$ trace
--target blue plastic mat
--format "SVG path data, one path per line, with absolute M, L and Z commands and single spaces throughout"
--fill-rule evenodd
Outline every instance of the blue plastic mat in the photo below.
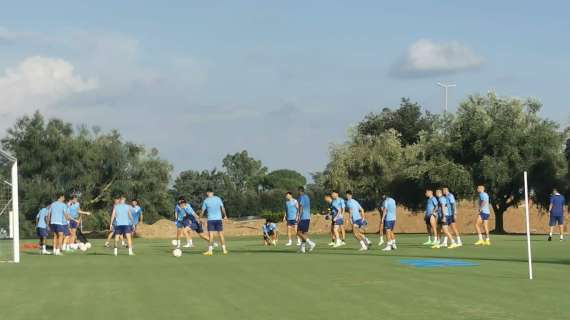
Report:
M 413 266 L 417 268 L 431 268 L 452 267 L 478 266 L 480 265 L 477 263 L 469 262 L 460 260 L 440 259 L 402 259 L 399 263 L 406 265 Z

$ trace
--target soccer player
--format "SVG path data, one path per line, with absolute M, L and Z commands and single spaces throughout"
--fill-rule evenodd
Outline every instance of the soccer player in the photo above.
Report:
M 193 247 L 193 243 L 191 231 L 198 233 L 199 237 L 203 239 L 207 242 L 209 242 L 209 237 L 204 234 L 204 230 L 199 216 L 195 212 L 190 204 L 182 197 L 178 205 L 182 212 L 181 213 L 186 215 L 183 218 L 185 222 L 183 230 L 185 234 L 187 239 L 187 243 L 184 247 L 188 248 Z M 180 245 L 179 234 L 177 232 L 177 240 L 178 248 Z M 217 242 L 214 242 L 214 247 L 218 246 Z
M 334 221 L 335 226 L 338 230 L 338 234 L 340 235 L 340 244 L 341 246 L 345 245 L 346 233 L 344 225 L 344 215 L 346 208 L 346 204 L 345 200 L 339 197 L 339 191 L 333 190 L 331 195 L 333 200 L 333 206 L 337 207 L 338 211 L 337 217 Z M 336 240 L 339 240 L 338 236 Z
M 193 211 L 191 207 L 187 205 L 186 200 L 182 197 L 180 197 L 178 203 L 175 208 L 175 221 L 177 230 L 176 233 L 176 247 L 180 248 L 181 245 L 180 238 L 183 233 L 186 238 L 187 244 L 183 247 L 188 248 L 193 247 L 190 231 L 191 222 L 189 216 Z
M 394 232 L 396 220 L 396 203 L 394 199 L 386 195 L 383 195 L 382 214 L 383 228 L 386 232 L 387 244 L 383 251 L 391 251 L 397 249 L 396 243 L 395 232 Z
M 451 228 L 455 236 L 456 240 L 456 244 L 459 248 L 462 244 L 459 231 L 457 225 L 456 220 L 457 222 L 457 215 L 456 200 L 454 196 L 449 190 L 446 186 L 443 189 L 443 193 L 446 198 L 448 205 L 448 210 L 449 210 L 452 217 L 451 218 Z
M 207 197 L 204 201 L 202 205 L 202 212 L 206 213 L 208 221 L 207 227 L 209 234 L 209 242 L 208 251 L 205 252 L 204 255 L 209 256 L 213 256 L 214 236 L 214 232 L 217 232 L 222 245 L 223 255 L 228 253 L 226 246 L 223 231 L 223 224 L 222 220 L 227 220 L 227 215 L 222 201 L 219 197 L 214 195 L 214 193 L 211 189 L 207 189 Z
M 548 241 L 552 241 L 553 230 L 557 224 L 559 226 L 560 234 L 560 241 L 563 241 L 564 237 L 564 210 L 565 200 L 564 196 L 559 193 L 557 189 L 553 189 L 553 192 L 550 198 L 549 215 L 549 221 L 550 231 Z
M 47 251 L 46 245 L 46 241 L 48 236 L 48 224 L 49 222 L 47 218 L 48 214 L 48 208 L 47 206 L 40 209 L 36 217 L 36 228 L 38 239 L 39 237 L 40 254 L 44 255 L 48 255 L 51 253 Z
M 70 218 L 69 223 L 70 235 L 69 244 L 74 245 L 77 240 L 77 230 L 80 224 L 82 219 L 82 215 L 90 215 L 90 212 L 82 211 L 80 208 L 80 204 L 77 195 L 73 195 L 68 203 L 68 207 Z
M 112 238 L 113 240 L 115 236 L 114 227 L 114 221 L 110 220 L 110 224 L 111 223 L 113 228 L 112 228 L 110 233 L 108 235 L 104 245 L 106 248 L 110 247 L 110 242 Z M 114 199 L 113 204 L 108 212 L 112 215 L 113 209 L 114 211 L 115 206 L 119 204 L 120 200 L 121 199 L 118 198 Z M 122 245 L 125 246 L 124 241 L 122 238 L 122 236 L 120 236 L 122 243 L 123 241 Z
M 436 198 L 433 194 L 433 190 L 428 189 L 424 192 L 427 199 L 425 215 L 425 219 L 426 227 L 428 235 L 428 241 L 423 244 L 431 246 L 439 243 L 438 239 L 437 226 L 437 214 L 438 202 Z M 431 237 L 433 234 L 433 242 Z
M 133 221 L 134 219 L 134 224 L 133 235 L 136 234 L 136 229 L 138 224 L 143 222 L 143 213 L 142 208 L 138 205 L 138 200 L 134 199 L 131 202 Z
M 438 216 L 440 215 L 442 218 L 442 226 L 441 230 L 444 238 L 441 244 L 437 244 L 431 247 L 434 248 L 446 247 L 452 249 L 456 248 L 457 246 L 454 239 L 449 230 L 449 226 L 451 225 L 453 218 L 452 212 L 448 208 L 447 198 L 444 195 L 441 189 L 437 189 L 436 192 L 436 196 L 438 200 Z M 451 245 L 448 247 L 448 238 L 451 242 Z
M 130 206 L 125 203 L 126 200 L 124 196 L 121 196 L 118 203 L 114 208 L 112 213 L 110 227 L 110 231 L 114 231 L 115 236 L 114 245 L 114 255 L 117 256 L 118 252 L 117 244 L 119 240 L 120 235 L 126 237 L 127 241 L 128 252 L 129 256 L 133 256 L 134 254 L 132 246 L 132 229 L 134 222 L 131 211 Z
M 383 209 L 384 203 L 384 199 L 379 203 L 378 207 L 379 215 L 379 241 L 378 246 L 380 246 L 384 245 L 385 242 L 384 237 L 385 233 L 384 226 L 384 214 Z
M 346 208 L 348 209 L 350 216 L 350 223 L 352 224 L 353 234 L 356 240 L 360 243 L 361 247 L 358 251 L 367 251 L 370 244 L 370 242 L 363 233 L 362 230 L 367 224 L 365 218 L 365 213 L 359 202 L 353 198 L 352 191 L 348 190 L 346 193 Z
M 291 192 L 287 192 L 285 196 L 286 197 L 285 206 L 285 213 L 283 217 L 283 221 L 287 226 L 287 233 L 288 241 L 286 246 L 292 246 L 292 236 L 297 233 L 297 215 L 299 210 L 299 206 L 298 201 L 294 199 Z
M 278 236 L 278 232 L 276 224 L 266 219 L 266 221 L 262 226 L 263 237 L 264 241 L 264 245 L 268 246 L 272 244 L 272 245 L 276 246 L 277 244 Z
M 310 200 L 309 196 L 305 194 L 304 187 L 299 187 L 298 190 L 299 195 L 298 199 L 299 207 L 298 213 L 296 218 L 297 224 L 297 237 L 302 240 L 299 249 L 301 253 L 305 253 L 307 244 L 309 245 L 309 251 L 313 251 L 316 245 L 314 242 L 309 239 L 308 234 L 310 223 L 311 214 L 310 211 Z
M 65 201 L 65 195 L 60 193 L 57 197 L 57 200 L 50 205 L 48 211 L 48 219 L 47 219 L 50 223 L 50 230 L 54 233 L 53 248 L 53 254 L 57 256 L 62 255 L 61 251 L 62 249 L 64 238 L 64 232 L 67 222 L 70 218 L 67 206 L 64 201 Z
M 485 186 L 479 185 L 477 189 L 479 201 L 478 202 L 478 208 L 479 214 L 477 218 L 475 226 L 478 234 L 478 240 L 474 245 L 491 245 L 489 234 L 489 230 L 488 221 L 490 217 L 490 210 L 489 195 L 485 191 Z M 482 230 L 483 226 L 486 237 L 487 238 L 483 239 Z

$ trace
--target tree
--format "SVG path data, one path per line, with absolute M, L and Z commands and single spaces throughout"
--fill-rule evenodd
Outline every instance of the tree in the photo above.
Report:
M 421 106 L 417 103 L 413 103 L 407 98 L 402 98 L 401 103 L 399 108 L 394 110 L 385 107 L 380 113 L 371 113 L 367 115 L 363 121 L 359 123 L 357 128 L 360 135 L 367 135 L 376 136 L 380 135 L 389 129 L 393 129 L 399 132 L 402 145 L 414 144 L 418 141 L 420 132 L 425 131 L 430 132 L 432 129 L 432 123 L 437 117 L 428 112 L 422 112 Z
M 249 156 L 247 151 L 242 151 L 231 155 L 227 155 L 223 160 L 223 166 L 232 184 L 238 192 L 244 192 L 248 190 L 253 191 L 257 191 L 263 180 L 263 178 L 267 172 L 267 168 L 262 165 L 261 161 L 255 159 Z
M 1 141 L 2 147 L 19 158 L 20 190 L 23 200 L 20 206 L 27 219 L 33 220 L 39 207 L 54 199 L 55 194 L 59 192 L 80 194 L 83 206 L 92 211 L 106 210 L 111 205 L 112 197 L 119 193 L 125 194 L 131 197 L 138 197 L 146 212 L 144 216 L 152 220 L 158 218 L 158 214 L 164 211 L 168 197 L 167 188 L 172 168 L 166 161 L 160 159 L 156 150 L 146 151 L 143 146 L 123 141 L 119 133 L 114 131 L 102 135 L 97 129 L 90 130 L 84 127 L 74 130 L 71 124 L 58 119 L 47 120 L 38 111 L 31 116 L 25 116 L 18 120 Z
M 263 180 L 263 184 L 265 189 L 277 189 L 289 191 L 294 191 L 300 186 L 304 186 L 307 182 L 305 177 L 299 173 L 293 170 L 287 169 L 282 169 L 273 171 L 266 175 Z
M 522 188 L 523 184 L 523 171 L 528 171 L 530 175 L 530 187 L 533 191 L 537 203 L 546 203 L 552 186 L 563 179 L 566 171 L 562 148 L 564 141 L 564 133 L 560 132 L 557 123 L 539 117 L 538 113 L 541 107 L 539 102 L 531 99 L 523 100 L 515 98 L 501 98 L 492 93 L 485 96 L 476 95 L 469 97 L 461 103 L 457 113 L 457 117 L 450 126 L 449 139 L 449 153 L 454 162 L 463 166 L 470 172 L 475 183 L 485 185 L 491 198 L 491 204 L 496 216 L 495 232 L 504 232 L 503 215 L 510 206 L 517 206 L 524 196 Z

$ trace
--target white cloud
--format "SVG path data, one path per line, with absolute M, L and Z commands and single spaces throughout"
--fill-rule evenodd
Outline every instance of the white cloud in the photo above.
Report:
M 420 39 L 411 45 L 402 60 L 395 65 L 392 71 L 392 75 L 407 77 L 426 76 L 453 73 L 470 70 L 479 68 L 484 62 L 483 58 L 474 53 L 471 48 L 459 42 L 437 43 L 429 39 Z
M 0 112 L 4 115 L 13 113 L 20 114 L 34 110 L 48 107 L 74 94 L 94 89 L 98 87 L 98 83 L 96 79 L 84 79 L 76 73 L 72 64 L 64 60 L 38 56 L 35 56 L 24 59 L 20 64 L 15 67 L 6 69 L 3 75 L 0 75 Z

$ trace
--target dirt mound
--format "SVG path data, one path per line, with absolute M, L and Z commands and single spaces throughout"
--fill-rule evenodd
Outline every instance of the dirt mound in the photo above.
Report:
M 402 207 L 398 207 L 398 214 L 396 228 L 396 233 L 425 233 L 424 216 L 423 212 L 412 212 Z M 226 236 L 247 236 L 260 235 L 264 219 L 255 219 L 241 220 L 229 220 L 223 223 Z M 138 236 L 142 238 L 171 238 L 175 236 L 176 232 L 175 224 L 171 221 L 163 219 L 151 225 L 141 224 L 137 229 Z M 474 224 L 477 210 L 475 204 L 470 202 L 461 202 L 458 206 L 458 221 L 460 232 L 470 234 L 475 232 Z M 510 208 L 505 214 L 504 221 L 505 231 L 512 233 L 525 233 L 525 226 L 524 207 Z M 532 206 L 530 214 L 532 233 L 548 233 L 548 215 Z M 311 219 L 310 234 L 327 234 L 330 229 L 330 221 L 321 215 L 313 215 Z M 375 211 L 366 213 L 368 222 L 367 233 L 377 233 L 379 229 L 379 213 Z M 286 224 L 278 222 L 278 228 L 281 234 L 286 234 Z M 490 225 L 493 229 L 495 222 L 494 215 L 491 215 Z M 350 225 L 346 225 L 347 231 L 351 230 Z M 348 215 L 345 215 L 345 221 L 347 221 Z M 204 228 L 207 222 L 204 221 Z

